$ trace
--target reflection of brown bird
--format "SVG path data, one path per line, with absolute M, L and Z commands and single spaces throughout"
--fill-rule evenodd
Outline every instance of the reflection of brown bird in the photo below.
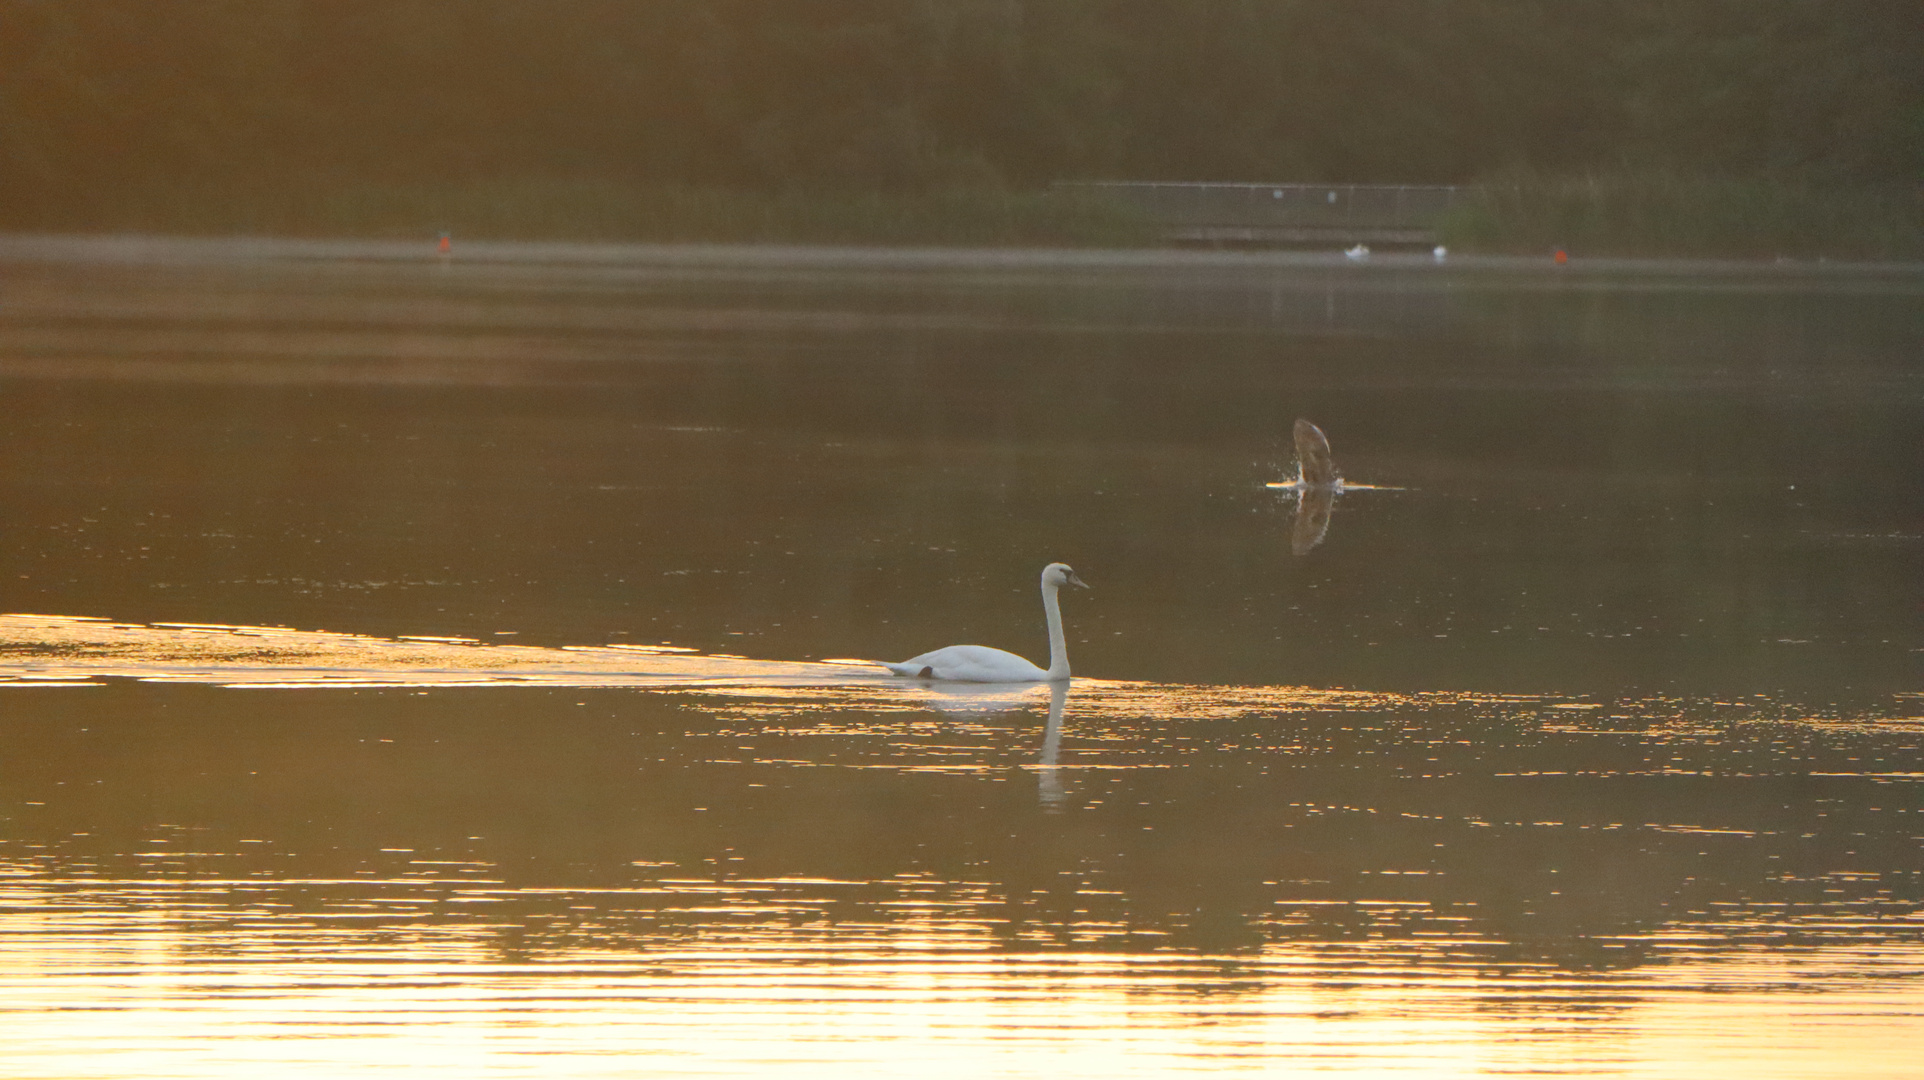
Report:
M 1321 430 L 1308 420 L 1299 418 L 1295 422 L 1293 431 L 1296 452 L 1299 464 L 1299 481 L 1305 489 L 1332 488 L 1340 481 L 1340 475 L 1332 462 L 1329 443 Z
M 1292 554 L 1302 556 L 1323 541 L 1329 526 L 1336 492 L 1330 487 L 1305 487 L 1298 493 L 1298 504 L 1292 525 L 1291 540 Z

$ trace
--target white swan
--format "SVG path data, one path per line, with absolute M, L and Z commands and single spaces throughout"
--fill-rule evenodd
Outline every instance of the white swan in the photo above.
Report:
M 1041 573 L 1041 587 L 1050 641 L 1050 665 L 1046 670 L 1015 654 L 999 649 L 976 645 L 950 646 L 922 654 L 900 663 L 884 663 L 895 675 L 914 678 L 986 683 L 1023 683 L 1067 680 L 1070 676 L 1064 632 L 1057 597 L 1058 591 L 1064 584 L 1088 588 L 1068 565 L 1052 562 Z

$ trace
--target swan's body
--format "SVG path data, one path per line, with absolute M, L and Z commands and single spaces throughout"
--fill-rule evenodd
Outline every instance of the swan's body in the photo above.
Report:
M 921 654 L 903 662 L 885 664 L 895 675 L 913 678 L 982 683 L 1027 683 L 1066 680 L 1071 676 L 1057 594 L 1062 585 L 1086 586 L 1068 565 L 1053 562 L 1042 571 L 1041 586 L 1050 643 L 1050 665 L 1046 670 L 1017 655 L 1000 649 L 977 645 L 955 645 Z
M 977 645 L 955 645 L 924 653 L 904 662 L 886 664 L 898 676 L 980 683 L 1038 682 L 1067 677 L 1067 672 L 1058 677 L 1020 656 L 1001 649 Z

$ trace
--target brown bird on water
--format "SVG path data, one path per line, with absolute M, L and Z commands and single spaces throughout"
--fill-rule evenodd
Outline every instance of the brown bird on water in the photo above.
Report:
M 1295 447 L 1299 465 L 1299 482 L 1303 488 L 1331 488 L 1337 485 L 1341 478 L 1332 460 L 1328 441 L 1321 430 L 1308 420 L 1299 418 L 1295 422 L 1293 431 Z

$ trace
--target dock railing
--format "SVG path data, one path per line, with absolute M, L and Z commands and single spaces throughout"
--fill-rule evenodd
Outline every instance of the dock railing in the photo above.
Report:
M 1475 189 L 1456 186 L 1268 184 L 1187 182 L 1057 181 L 1052 190 L 1103 197 L 1136 209 L 1162 230 L 1166 239 L 1181 242 L 1218 243 L 1433 243 L 1438 221 Z

